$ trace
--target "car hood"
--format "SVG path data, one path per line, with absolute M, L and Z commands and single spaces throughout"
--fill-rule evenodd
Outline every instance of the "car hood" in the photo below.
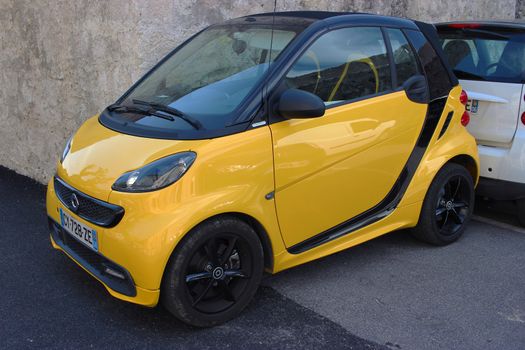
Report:
M 179 152 L 191 150 L 195 151 L 198 146 L 204 144 L 207 140 L 168 140 L 139 137 L 120 133 L 107 128 L 99 123 L 97 115 L 86 121 L 79 129 L 72 138 L 70 151 L 62 163 L 57 165 L 57 175 L 69 184 L 82 192 L 101 200 L 107 201 L 112 190 L 111 187 L 115 180 L 124 173 L 141 167 L 157 159 Z

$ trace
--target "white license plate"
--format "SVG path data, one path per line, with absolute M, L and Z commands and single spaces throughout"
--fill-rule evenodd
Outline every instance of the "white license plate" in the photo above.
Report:
M 97 234 L 96 230 L 92 229 L 76 220 L 60 208 L 61 225 L 69 234 L 82 243 L 95 251 L 98 251 L 98 241 Z
M 466 110 L 474 114 L 478 113 L 479 100 L 468 100 L 466 107 Z

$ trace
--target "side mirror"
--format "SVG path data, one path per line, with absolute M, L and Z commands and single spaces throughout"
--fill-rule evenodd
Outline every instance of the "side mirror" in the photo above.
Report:
M 301 119 L 321 117 L 325 112 L 325 104 L 318 96 L 303 90 L 295 89 L 288 89 L 281 94 L 277 107 L 277 111 L 282 117 L 290 119 L 297 118 Z
M 425 76 L 421 75 L 416 75 L 411 77 L 404 82 L 402 87 L 405 91 L 408 98 L 412 101 L 418 103 L 425 103 L 425 104 L 429 103 L 429 90 L 427 82 Z

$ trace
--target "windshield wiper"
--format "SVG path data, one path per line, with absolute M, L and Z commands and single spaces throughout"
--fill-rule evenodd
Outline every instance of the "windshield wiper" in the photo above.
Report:
M 157 111 L 181 118 L 196 129 L 202 129 L 203 127 L 201 123 L 196 119 L 177 109 L 163 104 L 135 99 L 131 100 L 134 104 L 147 106 Z
M 154 109 L 152 108 L 144 109 L 136 107 L 128 106 L 117 104 L 113 104 L 109 106 L 108 105 L 107 109 L 112 112 L 123 113 L 136 113 L 144 115 L 149 115 L 157 117 L 171 121 L 175 120 L 172 116 L 159 113 Z

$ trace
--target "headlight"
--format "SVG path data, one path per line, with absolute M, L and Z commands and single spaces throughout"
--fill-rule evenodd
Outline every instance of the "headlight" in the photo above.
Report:
M 68 154 L 71 148 L 71 144 L 73 136 L 71 136 L 68 140 L 65 147 L 63 151 L 60 159 L 60 163 L 62 163 Z
M 155 161 L 141 168 L 125 173 L 116 180 L 112 187 L 113 190 L 124 192 L 146 192 L 160 189 L 170 185 L 182 177 L 193 163 L 196 157 L 196 153 L 188 151 L 165 157 Z

